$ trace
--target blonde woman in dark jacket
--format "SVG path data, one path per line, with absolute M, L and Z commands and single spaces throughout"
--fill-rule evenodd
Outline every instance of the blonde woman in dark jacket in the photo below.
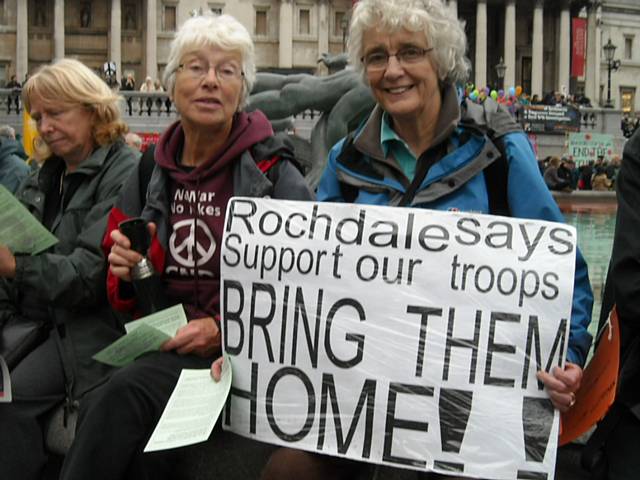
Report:
M 92 355 L 119 336 L 119 322 L 109 307 L 105 293 L 106 262 L 100 246 L 108 214 L 136 159 L 136 153 L 124 144 L 122 136 L 126 129 L 118 110 L 118 98 L 99 77 L 78 61 L 66 59 L 40 69 L 23 87 L 23 102 L 48 150 L 48 157 L 40 169 L 32 173 L 15 195 L 21 202 L 60 242 L 38 255 L 14 255 L 5 245 L 0 245 L 0 326 L 41 319 L 49 328 L 45 340 L 16 364 L 11 373 L 13 403 L 0 405 L 0 461 L 3 479 L 39 480 L 47 460 L 42 431 L 43 417 L 63 402 L 72 409 L 85 392 L 105 379 L 110 370 L 91 359 Z

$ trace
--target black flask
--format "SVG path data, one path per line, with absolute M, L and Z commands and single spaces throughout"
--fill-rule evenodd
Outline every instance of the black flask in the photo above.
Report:
M 143 257 L 135 266 L 131 268 L 131 276 L 136 294 L 138 308 L 143 315 L 149 315 L 166 307 L 166 301 L 164 297 L 161 279 L 156 273 L 152 263 L 147 257 L 147 253 L 150 246 L 151 239 L 147 227 L 145 220 L 139 217 L 135 217 L 119 223 L 118 225 L 120 232 L 127 236 L 131 243 L 131 249 L 141 254 Z

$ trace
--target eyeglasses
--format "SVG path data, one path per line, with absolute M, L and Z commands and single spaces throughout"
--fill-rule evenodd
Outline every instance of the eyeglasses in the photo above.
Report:
M 238 65 L 232 62 L 226 62 L 213 66 L 207 60 L 195 59 L 179 65 L 176 70 L 181 70 L 189 77 L 194 80 L 201 81 L 205 78 L 212 67 L 215 71 L 216 77 L 220 82 L 227 82 L 236 80 L 244 76 L 244 73 Z
M 371 52 L 365 55 L 360 59 L 368 72 L 375 72 L 384 70 L 387 68 L 390 57 L 396 57 L 397 61 L 403 66 L 412 65 L 416 64 L 422 61 L 427 53 L 433 50 L 433 47 L 427 48 L 422 48 L 414 46 L 408 46 L 400 49 L 395 54 L 391 54 L 383 50 L 379 50 Z

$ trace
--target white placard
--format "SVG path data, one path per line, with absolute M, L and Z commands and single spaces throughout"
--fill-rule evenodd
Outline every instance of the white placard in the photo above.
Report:
M 228 205 L 221 261 L 223 347 L 233 362 L 233 384 L 223 426 L 241 435 L 276 444 L 392 466 L 494 479 L 553 479 L 559 418 L 535 376 L 536 370 L 565 363 L 575 267 L 576 233 L 574 227 L 548 222 L 462 213 L 358 205 L 233 198 Z

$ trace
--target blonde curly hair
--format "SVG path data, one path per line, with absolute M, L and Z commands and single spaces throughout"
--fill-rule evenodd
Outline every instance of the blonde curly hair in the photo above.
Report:
M 41 67 L 24 85 L 22 91 L 22 98 L 25 109 L 30 115 L 32 97 L 37 96 L 46 101 L 54 101 L 70 107 L 83 107 L 93 112 L 92 138 L 98 146 L 106 145 L 121 139 L 128 130 L 128 126 L 122 121 L 119 105 L 121 97 L 112 91 L 100 77 L 85 65 L 75 59 L 62 59 L 52 64 Z

